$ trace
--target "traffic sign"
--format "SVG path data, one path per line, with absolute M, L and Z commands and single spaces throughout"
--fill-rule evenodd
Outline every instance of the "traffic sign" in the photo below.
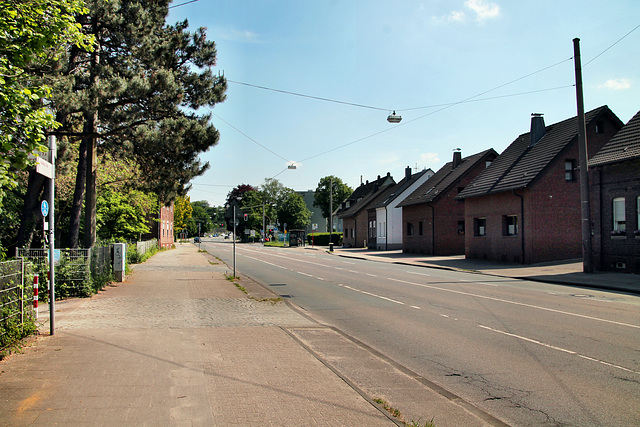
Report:
M 49 212 L 49 205 L 47 201 L 45 200 L 44 199 L 41 203 L 41 212 L 43 217 L 47 217 Z

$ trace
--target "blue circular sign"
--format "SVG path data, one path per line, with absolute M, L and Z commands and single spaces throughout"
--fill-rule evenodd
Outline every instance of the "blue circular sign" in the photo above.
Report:
M 41 203 L 41 212 L 43 217 L 45 217 L 48 215 L 49 211 L 49 205 L 47 201 L 45 200 L 44 199 Z

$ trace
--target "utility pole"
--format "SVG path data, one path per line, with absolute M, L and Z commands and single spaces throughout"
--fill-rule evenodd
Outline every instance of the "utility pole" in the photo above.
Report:
M 581 200 L 581 213 L 583 261 L 583 272 L 588 273 L 593 273 L 593 261 L 591 231 L 590 199 L 589 188 L 588 165 L 588 158 L 586 132 L 586 126 L 584 108 L 581 65 L 579 38 L 573 38 L 577 104 L 578 132 L 579 158 L 580 198 Z
M 333 184 L 333 180 L 334 179 L 330 178 L 330 210 L 329 215 L 330 213 L 330 219 L 329 223 L 330 227 L 330 237 L 329 244 L 330 242 L 330 247 L 332 247 L 332 241 L 333 221 L 333 199 L 332 192 Z

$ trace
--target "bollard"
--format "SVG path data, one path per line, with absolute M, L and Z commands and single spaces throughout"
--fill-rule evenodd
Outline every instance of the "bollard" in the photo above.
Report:
M 329 248 L 330 252 L 333 252 L 334 250 L 334 246 L 333 242 L 330 242 L 329 244 Z
M 35 319 L 38 319 L 38 304 L 39 278 L 39 274 L 35 274 L 33 280 L 33 306 L 35 314 Z

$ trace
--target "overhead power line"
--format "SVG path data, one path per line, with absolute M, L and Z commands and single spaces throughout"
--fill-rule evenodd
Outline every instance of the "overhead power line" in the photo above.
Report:
M 289 91 L 278 89 L 271 88 L 264 86 L 257 85 L 231 80 L 227 79 L 227 82 L 233 83 L 255 88 L 291 95 L 313 99 L 318 100 L 346 105 L 383 111 L 391 111 L 392 109 L 388 108 L 384 108 L 369 106 L 362 104 L 348 102 L 310 95 Z
M 582 65 L 583 68 L 598 58 L 617 44 L 628 36 L 639 28 L 640 28 L 640 24 L 612 44 L 586 63 Z

